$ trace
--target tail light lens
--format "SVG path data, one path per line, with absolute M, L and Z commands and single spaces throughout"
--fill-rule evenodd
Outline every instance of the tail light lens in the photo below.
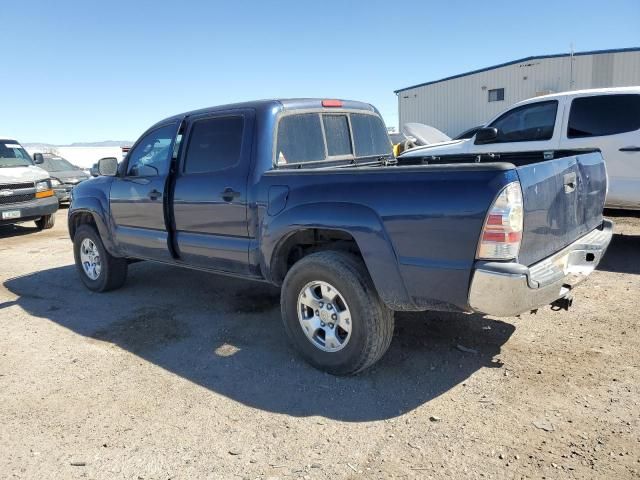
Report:
M 494 202 L 486 218 L 479 244 L 477 254 L 477 259 L 494 260 L 511 260 L 517 257 L 522 239 L 523 225 L 523 197 L 519 182 L 513 182 L 504 187 Z

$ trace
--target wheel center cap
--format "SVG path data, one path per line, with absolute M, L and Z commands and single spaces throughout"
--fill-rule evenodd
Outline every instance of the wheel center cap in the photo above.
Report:
M 331 319 L 331 315 L 329 312 L 329 311 L 323 309 L 321 310 L 320 311 L 320 318 L 323 322 L 328 323 Z

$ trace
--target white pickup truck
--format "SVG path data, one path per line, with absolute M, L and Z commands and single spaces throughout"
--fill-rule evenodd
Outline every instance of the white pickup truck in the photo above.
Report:
M 609 189 L 605 205 L 611 208 L 640 209 L 640 86 L 573 91 L 536 97 L 517 103 L 490 121 L 471 138 L 451 141 L 412 149 L 400 156 L 405 159 L 415 158 L 416 163 L 437 163 L 446 158 L 449 163 L 453 158 L 460 157 L 460 161 L 508 160 L 510 153 L 517 152 L 522 159 L 522 152 L 530 152 L 537 160 L 552 159 L 559 152 L 599 149 L 604 157 L 609 177 Z
M 36 166 L 30 156 L 16 140 L 0 137 L 0 226 L 30 221 L 34 221 L 39 230 L 53 228 L 55 220 L 55 213 L 58 208 L 58 201 L 53 191 L 48 172 Z

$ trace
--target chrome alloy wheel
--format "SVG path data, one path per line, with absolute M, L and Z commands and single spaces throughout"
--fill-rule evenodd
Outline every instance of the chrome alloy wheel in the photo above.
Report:
M 300 324 L 309 341 L 316 347 L 325 352 L 336 352 L 344 348 L 350 339 L 352 327 L 352 320 L 348 305 L 339 291 L 325 281 L 313 281 L 304 286 L 298 297 L 298 316 Z
M 82 242 L 80 248 L 80 258 L 84 273 L 92 280 L 96 280 L 100 276 L 101 270 L 101 261 L 98 249 L 94 242 L 90 238 L 85 238 Z

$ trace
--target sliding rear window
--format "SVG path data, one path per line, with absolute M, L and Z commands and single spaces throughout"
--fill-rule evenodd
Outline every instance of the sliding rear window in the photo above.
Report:
M 321 113 L 289 114 L 280 120 L 278 128 L 276 158 L 277 164 L 281 165 L 332 160 L 353 159 L 378 155 L 387 156 L 391 154 L 391 147 L 385 126 L 380 118 L 375 115 L 344 112 L 328 113 Z
M 322 115 L 323 119 L 326 140 L 327 142 L 327 152 L 329 157 L 349 156 L 353 154 L 352 150 L 348 119 L 347 115 Z

